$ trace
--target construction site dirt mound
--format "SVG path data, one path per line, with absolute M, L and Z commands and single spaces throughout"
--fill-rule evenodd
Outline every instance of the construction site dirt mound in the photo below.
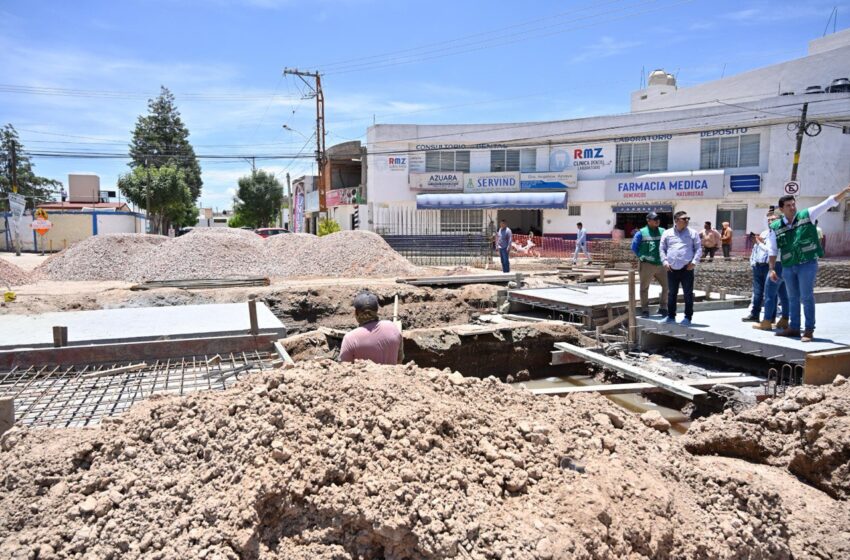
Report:
M 25 284 L 31 281 L 31 275 L 14 264 L 9 262 L 2 258 L 0 258 L 0 287 L 12 286 Z
M 372 232 L 358 230 L 337 232 L 321 237 L 306 235 L 277 235 L 266 240 L 266 257 L 268 273 L 273 276 L 321 276 L 340 277 L 409 275 L 418 273 L 419 269 L 394 250 L 378 235 Z
M 760 465 L 757 477 L 750 465 L 691 456 L 675 439 L 651 429 L 598 395 L 577 395 L 561 399 L 540 398 L 492 379 L 480 380 L 413 366 L 377 366 L 371 363 L 339 364 L 327 360 L 252 376 L 225 392 L 154 398 L 100 427 L 59 431 L 13 428 L 0 439 L 0 558 L 26 558 L 377 558 L 568 559 L 577 558 L 846 558 L 850 553 L 850 516 L 844 502 L 816 493 L 783 471 Z
M 834 497 L 843 500 L 850 500 L 850 385 L 844 377 L 838 376 L 831 386 L 816 387 L 808 386 L 790 389 L 784 396 L 767 401 L 735 416 L 731 411 L 699 421 L 692 426 L 684 438 L 687 449 L 694 454 L 730 456 L 783 468 Z
M 169 241 L 168 237 L 156 235 L 124 233 L 96 235 L 76 243 L 51 257 L 35 269 L 34 273 L 53 280 L 108 280 L 137 281 L 142 279 L 145 271 L 151 264 L 150 259 L 156 248 Z
M 265 272 L 265 261 L 263 253 L 263 238 L 247 230 L 234 229 L 198 228 L 183 236 L 173 239 L 159 246 L 151 256 L 151 261 L 143 272 L 145 280 L 158 280 L 220 278 L 254 276 L 262 276 Z

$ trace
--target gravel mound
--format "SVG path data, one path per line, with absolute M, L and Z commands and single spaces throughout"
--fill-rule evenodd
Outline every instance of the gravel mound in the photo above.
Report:
M 123 233 L 97 235 L 83 240 L 52 256 L 36 268 L 35 272 L 52 280 L 117 280 L 134 282 L 142 279 L 145 272 L 151 265 L 151 258 L 156 248 L 170 241 L 168 237 L 156 235 Z
M 3 287 L 25 284 L 30 282 L 30 274 L 2 258 L 0 258 L 0 288 L 5 288 Z
M 342 277 L 351 276 L 391 276 L 415 274 L 420 270 L 392 249 L 380 236 L 371 232 L 357 231 L 338 232 L 321 238 L 308 234 L 281 234 L 264 239 L 247 230 L 224 228 L 198 228 L 183 236 L 172 239 L 165 237 L 140 234 L 117 234 L 99 235 L 85 240 L 50 258 L 36 270 L 51 280 L 118 280 L 134 282 L 145 280 L 166 280 L 255 276 L 279 276 L 283 277 L 318 276 Z
M 225 392 L 155 398 L 96 428 L 56 430 L 14 428 L 0 439 L 0 557 L 185 558 L 337 559 L 354 558 L 570 559 L 575 558 L 733 558 L 847 557 L 850 516 L 845 504 L 819 493 L 806 497 L 825 514 L 801 524 L 790 523 L 800 516 L 782 497 L 783 486 L 685 453 L 674 438 L 657 432 L 596 394 L 556 399 L 539 398 L 491 379 L 481 381 L 413 366 L 382 366 L 318 361 L 290 370 L 253 375 Z M 811 489 L 786 475 L 783 484 Z
M 685 437 L 686 447 L 691 453 L 705 455 L 713 454 L 742 458 L 750 461 L 781 467 L 834 497 L 843 500 L 850 500 L 850 385 L 844 377 L 838 376 L 832 386 L 819 387 L 807 386 L 790 389 L 783 397 L 769 400 L 736 416 L 730 412 L 702 420 L 692 425 Z
M 161 280 L 265 276 L 265 261 L 263 251 L 263 239 L 250 231 L 237 229 L 198 228 L 180 237 L 172 239 L 156 248 L 151 257 L 150 267 L 143 273 L 145 280 Z

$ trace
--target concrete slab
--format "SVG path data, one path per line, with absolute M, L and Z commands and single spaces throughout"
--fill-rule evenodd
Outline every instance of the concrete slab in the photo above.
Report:
M 0 349 L 11 349 L 44 348 L 53 346 L 53 326 L 66 326 L 68 330 L 68 346 L 130 342 L 152 341 L 237 335 L 245 334 L 251 328 L 247 303 L 116 309 L 73 312 L 59 312 L 36 315 L 0 315 Z M 259 334 L 274 334 L 282 337 L 286 335 L 286 328 L 263 303 L 258 302 L 257 307 Z
M 771 331 L 763 331 L 751 328 L 753 324 L 740 321 L 745 311 L 741 309 L 715 310 L 695 313 L 692 326 L 688 327 L 677 324 L 666 324 L 656 319 L 637 318 L 637 322 L 641 332 L 641 345 L 649 347 L 669 344 L 670 339 L 699 344 L 779 362 L 809 367 L 818 357 L 828 354 L 836 375 L 850 368 L 850 302 L 833 302 L 816 304 L 817 325 L 814 342 L 804 343 L 798 339 L 778 337 Z M 803 380 L 808 376 L 810 382 L 815 382 L 811 376 L 807 371 Z M 827 376 L 820 380 L 820 374 L 817 382 L 827 382 Z
M 575 286 L 559 288 L 537 288 L 513 290 L 509 290 L 509 300 L 525 303 L 548 303 L 552 305 L 571 308 L 617 306 L 625 306 L 628 302 L 628 284 L 606 284 L 602 285 Z M 657 302 L 662 289 L 656 284 L 651 284 L 649 291 L 650 302 Z M 705 298 L 705 292 L 696 290 L 695 298 Z M 636 294 L 639 298 L 639 289 L 636 285 Z

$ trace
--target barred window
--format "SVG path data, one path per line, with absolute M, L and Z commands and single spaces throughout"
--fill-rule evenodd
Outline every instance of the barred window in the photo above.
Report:
M 536 171 L 537 159 L 537 150 L 535 147 L 530 149 L 522 149 L 520 153 L 520 171 L 528 173 Z
M 568 208 L 568 216 L 580 216 L 581 214 L 581 206 L 579 205 L 569 205 Z
M 440 224 L 442 233 L 478 233 L 483 231 L 483 218 L 484 220 L 483 210 L 440 210 Z
M 668 170 L 668 141 L 660 142 L 616 144 L 616 173 L 622 173 L 655 172 Z
M 743 167 L 754 167 L 759 165 L 760 143 L 760 134 L 755 134 L 730 137 L 716 138 L 705 138 L 701 140 L 700 163 L 700 169 L 719 169 Z
M 470 152 L 468 151 L 430 151 L 426 152 L 426 172 L 452 171 L 463 172 L 469 172 L 470 166 Z
M 490 172 L 497 172 L 520 171 L 520 154 L 521 150 L 491 150 L 491 161 Z

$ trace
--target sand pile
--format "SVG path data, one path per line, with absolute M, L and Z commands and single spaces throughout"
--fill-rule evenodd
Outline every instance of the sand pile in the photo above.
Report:
M 263 239 L 250 231 L 226 228 L 196 228 L 185 235 L 172 239 L 156 248 L 151 257 L 151 266 L 144 273 L 144 280 L 160 280 L 239 277 L 264 275 L 265 261 L 263 254 Z
M 168 242 L 169 238 L 157 235 L 117 233 L 97 235 L 74 244 L 53 256 L 36 268 L 35 272 L 53 280 L 110 280 L 139 281 L 152 264 L 151 257 L 158 246 Z
M 416 274 L 419 269 L 397 253 L 376 233 L 360 231 L 339 232 L 320 238 L 307 234 L 283 234 L 264 239 L 249 231 L 225 228 L 198 228 L 183 236 L 174 239 L 140 234 L 113 234 L 96 236 L 81 242 L 52 257 L 38 268 L 38 272 L 53 280 L 118 280 L 127 281 L 241 277 L 248 276 L 329 276 L 333 277 L 358 276 L 390 276 Z
M 30 274 L 20 268 L 14 264 L 9 262 L 2 258 L 0 258 L 0 288 L 4 288 L 7 286 L 12 286 L 24 284 L 30 282 Z
M 478 381 L 409 366 L 342 365 L 324 361 L 251 377 L 226 392 L 154 399 L 136 407 L 128 415 L 93 429 L 55 431 L 13 429 L 0 439 L 0 557 L 64 558 L 85 555 L 95 558 L 415 558 L 733 558 L 848 557 L 850 516 L 845 506 L 789 477 L 780 487 L 756 476 L 688 455 L 672 437 L 658 433 L 596 394 L 546 400 L 491 380 Z M 800 514 L 782 495 L 797 485 L 818 495 L 808 496 L 823 516 L 807 518 L 804 530 L 795 522 Z
M 736 416 L 728 413 L 699 421 L 691 427 L 685 439 L 687 449 L 696 454 L 713 454 L 742 458 L 750 461 L 781 467 L 834 497 L 850 501 L 850 385 L 845 378 L 838 376 L 832 386 L 818 387 L 807 386 L 790 389 L 784 397 L 767 401 Z

